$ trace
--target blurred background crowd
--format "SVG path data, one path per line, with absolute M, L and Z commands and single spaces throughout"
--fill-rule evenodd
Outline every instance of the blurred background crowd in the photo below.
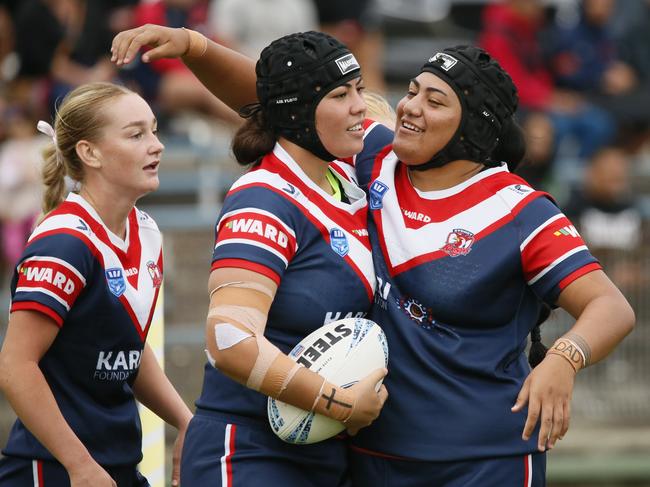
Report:
M 254 58 L 268 42 L 286 33 L 315 29 L 330 33 L 348 45 L 360 61 L 367 87 L 396 103 L 423 62 L 440 48 L 456 44 L 478 44 L 490 52 L 511 74 L 521 94 L 518 120 L 525 131 L 529 150 L 519 171 L 533 186 L 551 192 L 637 311 L 638 327 L 609 361 L 581 373 L 574 401 L 575 432 L 570 433 L 549 466 L 551 480 L 582 485 L 650 484 L 650 389 L 646 372 L 650 367 L 647 297 L 650 255 L 646 237 L 650 213 L 650 1 L 646 0 L 137 0 L 0 0 L 0 338 L 6 326 L 9 278 L 40 209 L 40 151 L 47 140 L 35 131 L 38 119 L 51 120 L 58 101 L 73 87 L 94 80 L 120 81 L 140 93 L 153 105 L 166 149 L 161 172 L 161 189 L 139 204 L 156 218 L 166 238 L 166 276 L 165 313 L 167 325 L 168 372 L 190 404 L 200 388 L 202 360 L 202 325 L 207 302 L 205 294 L 212 244 L 212 228 L 223 194 L 240 172 L 230 155 L 228 142 L 239 119 L 208 93 L 179 60 L 162 60 L 146 65 L 137 60 L 120 70 L 109 62 L 111 41 L 116 32 L 147 23 L 189 27 Z M 568 318 L 557 313 L 544 328 L 545 342 L 562 332 Z M 11 417 L 4 399 L 0 403 L 0 443 L 4 443 Z

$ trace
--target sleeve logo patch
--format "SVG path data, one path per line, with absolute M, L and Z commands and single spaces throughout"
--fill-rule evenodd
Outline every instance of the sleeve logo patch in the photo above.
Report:
M 240 218 L 229 221 L 224 226 L 229 229 L 233 234 L 240 233 L 255 234 L 273 242 L 283 249 L 287 248 L 289 241 L 287 234 L 270 223 L 264 222 L 260 220 L 251 218 Z
M 20 271 L 23 275 L 25 280 L 28 281 L 49 284 L 63 291 L 65 294 L 70 295 L 75 291 L 76 287 L 73 279 L 67 277 L 64 273 L 48 267 L 30 266 L 23 266 Z
M 33 256 L 22 263 L 18 270 L 18 280 L 16 292 L 39 293 L 48 296 L 61 304 L 68 310 L 86 284 L 85 278 L 69 263 L 59 258 L 48 256 Z
M 572 225 L 567 225 L 554 232 L 553 235 L 559 237 L 559 236 L 563 236 L 580 237 L 580 236 L 576 228 Z

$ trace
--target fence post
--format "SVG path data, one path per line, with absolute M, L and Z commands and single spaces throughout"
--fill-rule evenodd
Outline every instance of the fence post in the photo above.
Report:
M 163 421 L 147 408 L 139 404 L 140 415 L 142 426 L 142 441 L 143 459 L 139 466 L 139 470 L 148 480 L 152 487 L 164 487 L 166 474 L 165 463 L 165 426 Z M 158 299 L 150 327 L 147 341 L 164 371 L 164 315 L 163 308 L 164 286 L 162 286 L 159 293 Z

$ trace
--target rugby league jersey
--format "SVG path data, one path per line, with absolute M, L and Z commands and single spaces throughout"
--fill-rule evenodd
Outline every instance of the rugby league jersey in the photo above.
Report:
M 264 335 L 286 354 L 303 338 L 326 323 L 344 318 L 365 316 L 370 307 L 375 289 L 375 278 L 367 227 L 367 204 L 364 192 L 355 184 L 353 168 L 335 160 L 329 167 L 339 180 L 350 203 L 340 202 L 313 183 L 279 143 L 273 152 L 264 157 L 260 164 L 239 179 L 232 187 L 226 198 L 216 225 L 216 241 L 211 269 L 230 267 L 246 269 L 265 275 L 275 281 L 279 287 L 269 312 Z M 201 408 L 260 418 L 266 418 L 266 396 L 245 387 L 227 377 L 207 363 L 202 393 L 196 404 Z
M 141 430 L 139 416 L 131 387 L 135 381 L 148 331 L 162 280 L 162 239 L 156 224 L 149 216 L 135 208 L 129 213 L 125 241 L 109 231 L 90 204 L 77 194 L 72 194 L 33 231 L 13 278 L 11 312 L 26 310 L 39 312 L 49 317 L 60 329 L 54 341 L 39 364 L 65 419 L 98 463 L 105 465 L 135 465 L 141 460 Z M 54 458 L 18 419 L 12 429 L 4 454 L 48 460 Z
M 532 189 L 525 181 L 509 172 L 505 164 L 485 170 L 456 186 L 445 190 L 422 192 L 412 186 L 406 166 L 399 161 L 391 149 L 392 132 L 383 126 L 368 126 L 364 151 L 355 159 L 360 184 L 368 188 L 371 217 L 369 227 L 378 284 L 370 318 L 380 324 L 386 333 L 390 351 L 389 372 L 385 382 L 390 395 L 378 419 L 353 439 L 355 446 L 369 452 L 430 461 L 445 461 L 524 454 L 536 451 L 536 437 L 526 442 L 521 439 L 527 412 L 514 413 L 510 410 L 530 369 L 524 352 L 542 302 L 554 307 L 560 292 L 575 279 L 600 267 L 576 230 L 547 194 Z

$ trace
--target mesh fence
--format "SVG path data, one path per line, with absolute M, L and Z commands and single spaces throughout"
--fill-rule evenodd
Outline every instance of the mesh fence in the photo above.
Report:
M 632 333 L 620 344 L 614 352 L 603 361 L 580 372 L 576 382 L 572 407 L 572 416 L 577 419 L 585 419 L 594 421 L 647 424 L 650 418 L 650 331 L 648 324 L 650 317 L 650 301 L 648 297 L 650 277 L 650 248 L 643 248 L 633 251 L 591 250 L 599 259 L 609 277 L 617 284 L 632 306 L 636 314 L 636 326 Z M 572 317 L 562 310 L 556 310 L 542 328 L 543 341 L 547 346 L 571 327 L 574 321 Z

